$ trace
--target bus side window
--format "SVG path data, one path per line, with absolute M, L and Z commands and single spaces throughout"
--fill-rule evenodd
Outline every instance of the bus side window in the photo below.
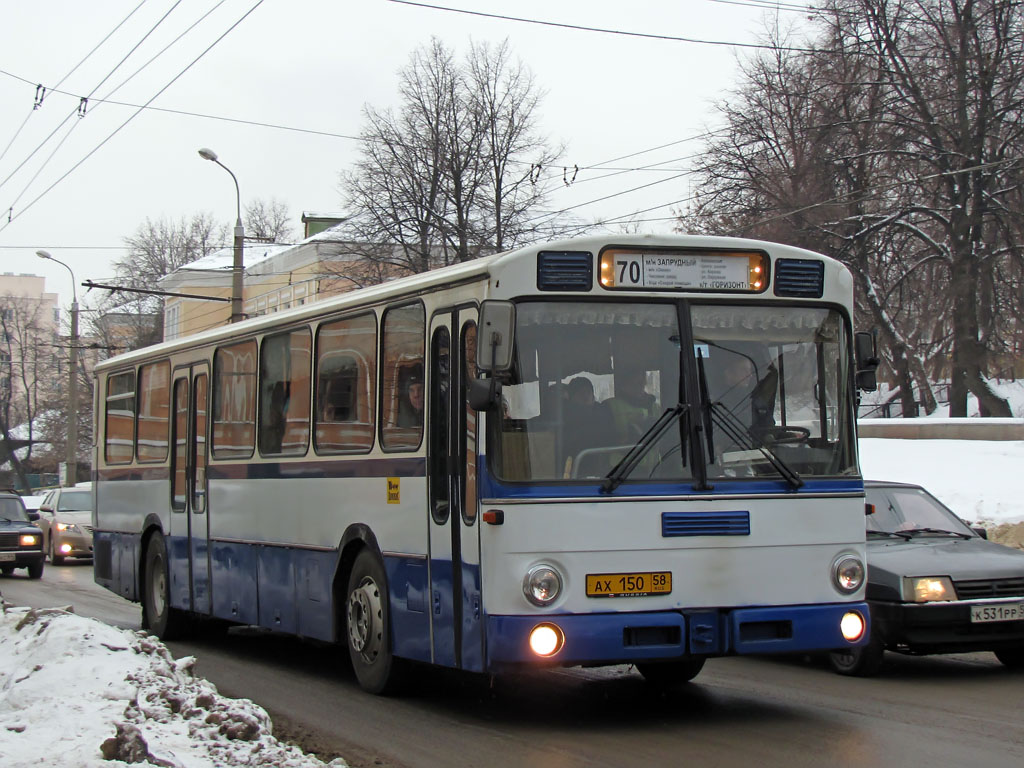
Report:
M 371 313 L 320 325 L 317 335 L 316 370 L 316 402 L 314 440 L 315 449 L 320 453 L 366 453 L 373 446 L 373 420 L 376 401 L 376 317 Z
M 217 349 L 214 356 L 214 396 L 212 446 L 213 455 L 217 458 L 249 458 L 253 452 L 255 416 L 257 355 L 256 342 L 251 340 Z
M 423 376 L 425 317 L 423 305 L 418 303 L 387 310 L 384 316 L 382 352 L 381 443 L 384 450 L 413 450 L 419 447 L 423 430 L 424 384 Z
M 311 338 L 307 328 L 288 333 L 269 337 L 263 339 L 260 363 L 260 419 L 259 446 L 261 454 L 305 454 L 308 445 L 310 394 L 310 360 Z
M 130 463 L 133 459 L 134 447 L 134 435 L 136 408 L 136 375 L 133 371 L 111 375 L 107 381 L 104 457 L 108 464 Z

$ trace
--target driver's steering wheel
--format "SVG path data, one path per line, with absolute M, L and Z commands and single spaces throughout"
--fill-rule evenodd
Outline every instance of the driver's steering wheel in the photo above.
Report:
M 797 443 L 805 441 L 810 437 L 810 430 L 800 426 L 783 425 L 785 426 L 770 426 L 759 428 L 753 431 L 761 438 L 771 438 L 771 442 L 775 444 L 793 443 Z

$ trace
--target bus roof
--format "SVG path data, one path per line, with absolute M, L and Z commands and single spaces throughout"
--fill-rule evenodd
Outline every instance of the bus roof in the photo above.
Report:
M 410 298 L 449 285 L 470 283 L 490 279 L 492 275 L 512 266 L 522 258 L 542 250 L 590 250 L 595 254 L 607 246 L 721 248 L 739 248 L 765 250 L 776 256 L 819 259 L 838 264 L 835 260 L 821 254 L 792 246 L 753 239 L 681 234 L 619 234 L 596 235 L 539 243 L 410 276 L 399 278 L 377 285 L 355 290 L 286 310 L 215 328 L 112 357 L 95 365 L 96 371 L 102 371 L 191 347 L 204 345 L 324 315 L 406 297 Z

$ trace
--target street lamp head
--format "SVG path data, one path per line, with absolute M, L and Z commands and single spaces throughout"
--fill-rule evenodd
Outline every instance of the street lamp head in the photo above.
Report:
M 208 148 L 200 148 L 197 153 L 204 159 L 216 162 L 218 158 L 217 154 L 212 150 Z
M 44 250 L 38 250 L 36 253 L 37 256 L 42 259 L 53 260 L 52 255 L 48 252 Z

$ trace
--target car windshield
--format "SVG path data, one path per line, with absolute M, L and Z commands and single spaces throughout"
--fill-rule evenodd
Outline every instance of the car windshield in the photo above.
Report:
M 615 488 L 622 482 L 684 482 L 695 480 L 694 459 L 706 462 L 708 478 L 783 477 L 797 487 L 800 475 L 837 475 L 855 473 L 848 340 L 841 315 L 833 309 L 714 304 L 551 301 L 517 304 L 515 358 L 512 373 L 503 383 L 501 419 L 492 419 L 487 454 L 494 475 L 512 481 L 596 480 L 610 478 Z M 689 311 L 694 336 L 686 340 L 680 326 L 681 311 Z M 698 425 L 704 429 L 698 447 L 689 442 Z M 692 380 L 682 373 L 688 369 L 696 374 Z
M 920 488 L 884 487 L 875 487 L 866 489 L 867 502 L 875 505 L 875 513 L 866 517 L 867 532 L 885 534 L 942 535 L 975 536 L 965 523 L 926 491 Z
M 27 513 L 20 499 L 7 497 L 8 498 L 0 498 L 0 521 L 4 520 L 14 522 L 30 522 Z
M 76 490 L 72 491 L 65 491 L 61 493 L 58 505 L 58 511 L 92 511 L 92 495 L 90 490 Z

